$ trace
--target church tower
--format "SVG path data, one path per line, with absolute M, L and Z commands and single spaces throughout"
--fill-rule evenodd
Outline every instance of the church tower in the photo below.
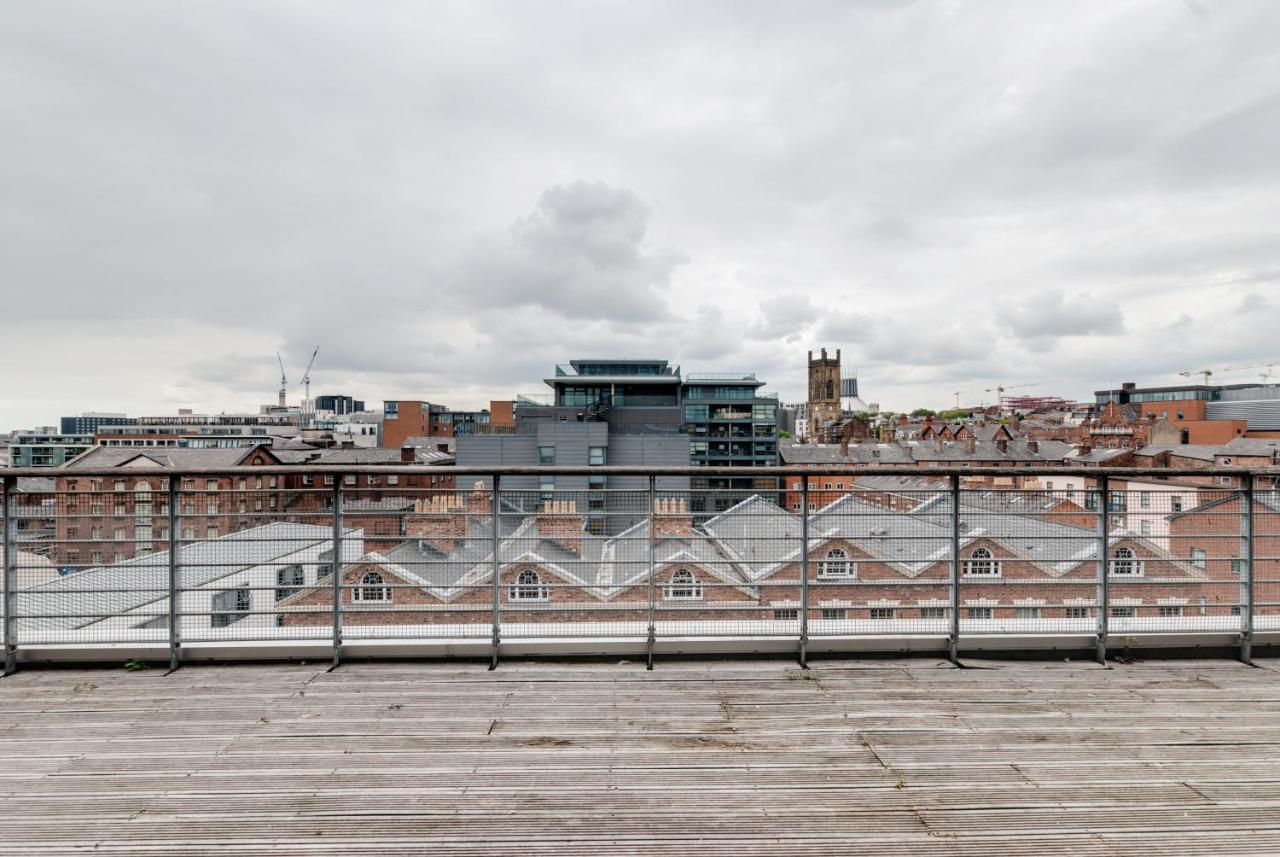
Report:
M 840 367 L 841 351 L 837 348 L 834 358 L 829 358 L 827 351 L 824 347 L 820 352 L 820 357 L 815 359 L 812 350 L 808 354 L 808 367 L 809 389 L 808 403 L 809 433 L 814 436 L 819 436 L 825 424 L 840 417 L 841 413 L 840 401 L 841 387 Z

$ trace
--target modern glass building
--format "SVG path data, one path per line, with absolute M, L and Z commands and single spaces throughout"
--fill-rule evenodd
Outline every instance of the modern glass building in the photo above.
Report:
M 760 392 L 765 383 L 751 373 L 692 373 L 685 378 L 681 393 L 684 429 L 690 438 L 690 464 L 694 466 L 719 467 L 746 467 L 774 465 L 778 463 L 778 433 L 779 403 L 776 395 Z M 694 478 L 692 504 L 695 512 L 721 512 L 743 498 L 740 492 L 777 490 L 776 480 L 764 478 Z M 700 489 L 716 489 L 703 494 L 696 493 Z

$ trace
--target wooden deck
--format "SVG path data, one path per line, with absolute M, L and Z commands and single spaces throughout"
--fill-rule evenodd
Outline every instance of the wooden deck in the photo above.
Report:
M 650 674 L 640 664 L 508 663 L 494 673 L 470 664 L 349 664 L 330 674 L 319 666 L 190 666 L 168 676 L 161 670 L 31 670 L 0 680 L 0 855 L 195 855 L 625 854 L 950 855 L 1280 854 L 1280 663 L 1251 668 L 1226 660 L 1136 663 L 1107 669 L 1084 663 L 990 663 L 962 671 L 934 661 L 823 661 L 807 673 L 778 660 L 662 663 Z

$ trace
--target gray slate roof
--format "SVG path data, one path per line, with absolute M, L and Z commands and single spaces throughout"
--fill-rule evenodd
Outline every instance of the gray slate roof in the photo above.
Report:
M 167 610 L 168 572 L 168 551 L 162 551 L 111 565 L 85 569 L 50 582 L 17 592 L 15 617 L 32 616 L 47 618 L 17 618 L 19 633 L 33 638 L 47 633 L 84 627 L 98 621 L 154 603 L 157 614 Z M 181 582 L 184 588 L 202 587 L 241 570 L 268 563 L 333 538 L 331 527 L 277 522 L 214 539 L 197 541 L 179 548 Z M 356 530 L 347 530 L 349 536 L 358 535 Z M 135 623 L 147 617 L 138 616 Z

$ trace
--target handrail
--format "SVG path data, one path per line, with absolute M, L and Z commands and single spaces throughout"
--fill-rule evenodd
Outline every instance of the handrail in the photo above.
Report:
M 1176 477 L 1229 476 L 1280 477 L 1280 467 L 1213 466 L 1197 468 L 1040 466 L 926 467 L 915 465 L 886 465 L 866 466 L 831 464 L 758 466 L 754 467 L 624 466 L 611 465 L 597 466 L 522 465 L 518 466 L 426 465 L 310 464 L 250 465 L 230 467 L 49 467 L 0 469 L 0 476 L 13 478 L 161 476 L 237 477 L 259 475 L 315 474 L 370 475 L 416 475 L 426 473 L 438 475 L 483 476 L 559 475 L 572 476 L 756 476 L 769 477 L 838 475 L 885 476 L 909 476 L 944 479 L 949 476 L 1050 476 L 1113 477 L 1120 478 L 1142 476 Z

